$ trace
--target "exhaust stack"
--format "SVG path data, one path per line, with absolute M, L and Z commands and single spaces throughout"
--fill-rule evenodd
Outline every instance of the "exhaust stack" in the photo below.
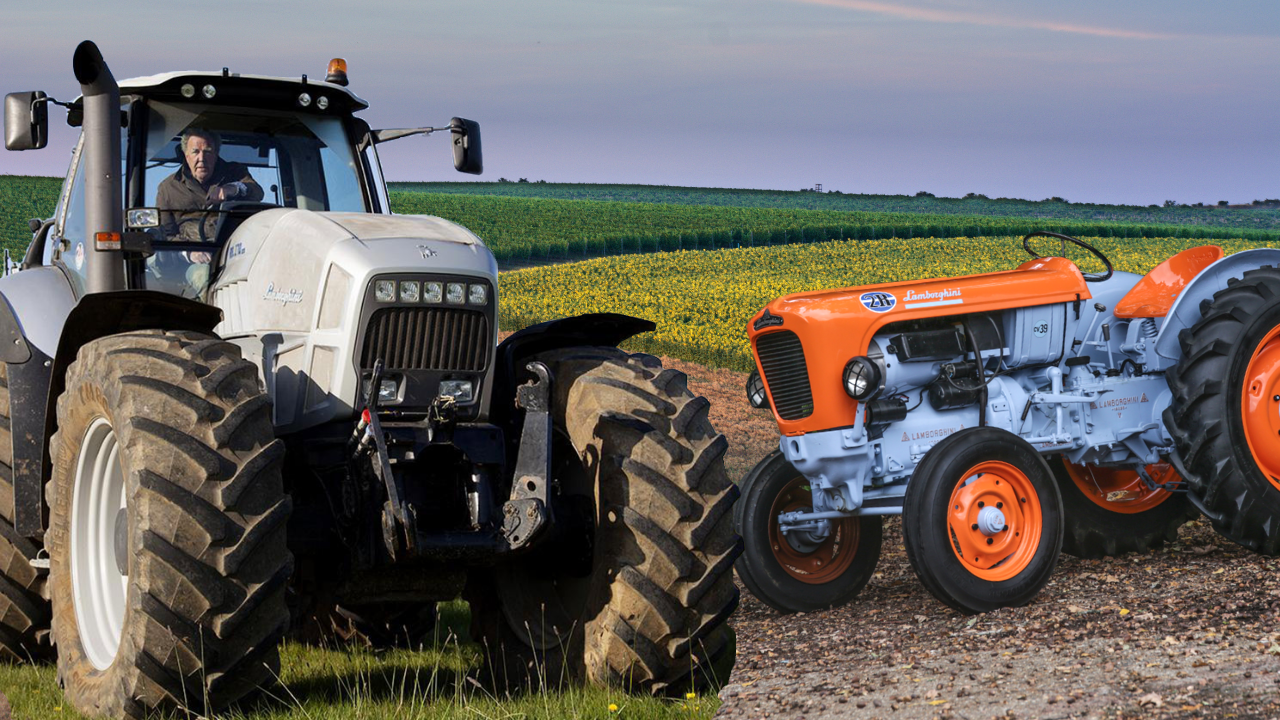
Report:
M 118 243 L 100 245 L 96 239 L 99 233 L 115 233 L 117 240 L 123 229 L 123 209 L 120 134 L 121 124 L 120 88 L 93 41 L 83 41 L 73 54 L 73 71 L 81 87 L 83 99 L 83 128 L 84 140 L 81 160 L 85 165 L 85 195 L 86 291 L 90 293 L 125 290 L 124 262 Z

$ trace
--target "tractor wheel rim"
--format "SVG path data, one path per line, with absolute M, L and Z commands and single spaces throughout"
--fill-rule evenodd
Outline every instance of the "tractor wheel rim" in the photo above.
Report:
M 1043 525 L 1042 509 L 1035 488 L 1025 473 L 1010 464 L 998 461 L 987 461 L 976 465 L 961 475 L 951 495 L 947 519 L 953 551 L 965 569 L 978 578 L 995 582 L 1011 579 L 1025 569 L 1032 561 L 1038 549 Z M 1003 515 L 1003 530 L 993 526 L 993 519 Z
M 1251 358 L 1246 370 L 1242 395 L 1242 417 L 1246 440 L 1252 455 L 1260 470 L 1276 488 L 1280 490 L 1280 398 L 1280 325 L 1266 335 Z
M 1069 476 L 1082 494 L 1094 503 L 1109 511 L 1124 514 L 1136 514 L 1152 509 L 1172 497 L 1172 493 L 1162 489 L 1151 490 L 1136 471 L 1074 464 L 1064 463 Z M 1160 463 L 1146 466 L 1146 470 L 1154 481 L 1161 484 L 1182 479 L 1170 464 Z
M 127 517 L 125 483 L 120 461 L 117 437 L 109 421 L 100 416 L 89 425 L 80 448 L 71 502 L 69 556 L 72 597 L 81 644 L 86 657 L 97 670 L 105 670 L 112 664 L 119 648 L 124 627 L 128 579 L 128 552 L 118 544 L 127 540 Z
M 841 576 L 850 566 L 858 548 L 860 521 L 856 517 L 831 520 L 832 530 L 828 536 L 809 551 L 805 552 L 793 546 L 779 529 L 778 516 L 784 512 L 806 511 L 812 509 L 812 495 L 805 477 L 798 477 L 789 481 L 776 496 L 771 506 L 769 516 L 769 542 L 775 559 L 783 570 L 791 577 L 804 583 L 818 585 L 830 582 Z

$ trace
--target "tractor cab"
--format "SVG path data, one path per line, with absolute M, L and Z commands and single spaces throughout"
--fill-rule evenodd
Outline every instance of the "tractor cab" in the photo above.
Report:
M 455 164 L 461 172 L 480 172 L 479 131 L 475 123 L 455 118 L 449 127 L 375 131 L 355 114 L 368 105 L 346 87 L 345 61 L 334 60 L 325 81 L 220 73 L 178 72 L 121 81 L 121 186 L 124 214 L 123 263 L 127 289 L 154 290 L 203 301 L 211 280 L 217 276 L 227 239 L 247 216 L 277 207 L 327 212 L 391 213 L 375 145 L 386 140 L 447 129 L 466 141 L 455 144 Z M 86 293 L 89 255 L 94 240 L 85 229 L 84 138 L 75 148 L 55 218 L 28 259 L 29 263 L 63 268 L 78 297 Z M 40 93 L 20 93 L 7 99 L 7 107 L 26 112 L 35 138 L 47 137 L 45 105 L 56 102 Z M 184 146 L 195 135 L 212 148 L 210 176 L 197 178 Z M 84 120 L 84 98 L 66 104 L 69 124 L 79 126 Z

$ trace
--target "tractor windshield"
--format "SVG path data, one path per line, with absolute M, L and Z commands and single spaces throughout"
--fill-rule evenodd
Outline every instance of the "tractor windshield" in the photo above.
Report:
M 226 239 L 227 231 L 218 231 L 221 220 L 241 220 L 250 212 L 275 206 L 321 211 L 368 212 L 360 178 L 359 164 L 341 118 L 204 105 L 151 102 L 142 170 L 142 206 L 160 208 L 163 240 L 184 246 L 158 250 L 147 262 L 147 287 L 198 298 L 208 283 L 211 256 L 219 249 L 211 245 Z M 191 243 L 210 244 L 209 252 L 190 247 Z
M 260 201 L 280 206 L 325 211 L 367 211 L 360 181 L 359 166 L 341 119 L 304 114 L 275 113 L 262 110 L 238 113 L 232 108 L 195 105 L 176 105 L 152 102 L 146 142 L 144 176 L 144 202 L 155 203 L 162 183 L 169 177 L 191 177 L 191 166 L 184 156 L 183 141 L 192 131 L 212 137 L 217 159 L 223 164 L 244 168 L 264 193 Z M 167 211 L 218 209 L 214 203 L 205 203 L 214 207 L 160 207 Z

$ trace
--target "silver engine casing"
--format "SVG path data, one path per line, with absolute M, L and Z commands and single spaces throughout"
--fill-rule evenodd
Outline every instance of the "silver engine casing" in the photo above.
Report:
M 492 307 L 497 307 L 497 267 L 493 256 L 476 234 L 439 217 L 318 212 L 296 209 L 270 209 L 251 216 L 238 227 L 222 251 L 224 267 L 210 288 L 209 303 L 223 310 L 224 318 L 214 332 L 241 347 L 244 357 L 257 365 L 274 407 L 274 423 L 280 435 L 355 416 L 360 391 L 357 342 L 362 330 L 359 326 L 366 290 L 374 276 L 391 273 L 433 273 L 488 280 L 493 290 Z M 491 361 L 477 399 L 483 417 L 494 370 Z M 496 316 L 491 324 L 492 342 L 497 344 Z

